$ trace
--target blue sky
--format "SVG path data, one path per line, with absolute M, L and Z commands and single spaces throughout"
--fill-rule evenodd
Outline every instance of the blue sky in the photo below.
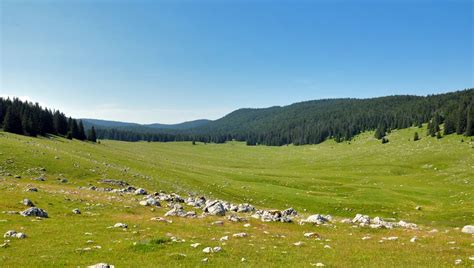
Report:
M 72 116 L 149 123 L 155 122 L 172 123 L 201 118 L 216 119 L 237 108 L 282 105 L 312 99 L 342 97 L 367 97 L 398 94 L 412 94 L 423 95 L 473 87 L 473 23 L 473 1 L 394 1 L 216 1 L 78 1 L 44 1 L 0 0 L 0 96 L 17 96 L 59 109 Z

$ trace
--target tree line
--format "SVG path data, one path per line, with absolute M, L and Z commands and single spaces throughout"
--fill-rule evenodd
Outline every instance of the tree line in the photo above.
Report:
M 3 122 L 5 131 L 34 136 L 49 133 L 82 140 L 90 138 L 109 139 L 127 141 L 157 141 L 161 142 L 178 141 L 187 141 L 211 143 L 222 143 L 232 140 L 243 141 L 250 145 L 265 145 L 278 146 L 288 144 L 300 145 L 307 144 L 317 144 L 331 138 L 338 142 L 349 141 L 355 136 L 364 131 L 375 131 L 375 136 L 384 143 L 388 142 L 386 135 L 392 130 L 428 124 L 428 135 L 439 138 L 443 135 L 455 133 L 470 136 L 474 136 L 474 88 L 460 91 L 426 96 L 391 96 L 367 99 L 329 99 L 303 102 L 281 107 L 273 107 L 261 109 L 243 109 L 237 110 L 219 119 L 206 124 L 188 129 L 153 129 L 142 126 L 136 127 L 111 127 L 87 126 L 87 130 L 94 132 L 84 136 L 84 126 L 82 121 L 64 117 L 62 113 L 41 108 L 38 104 L 24 103 L 17 99 L 0 101 L 0 122 Z M 14 126 L 8 124 L 7 113 L 14 117 Z
M 93 142 L 97 142 L 97 136 L 94 126 L 87 131 L 87 135 L 82 121 L 66 117 L 64 113 L 56 110 L 55 111 L 41 107 L 38 103 L 34 103 L 26 101 L 22 101 L 17 98 L 9 99 L 11 98 L 0 98 L 0 126 L 4 131 L 24 135 L 35 137 L 39 135 L 44 136 L 50 134 L 63 136 L 69 139 L 77 139 L 83 141 L 87 140 Z

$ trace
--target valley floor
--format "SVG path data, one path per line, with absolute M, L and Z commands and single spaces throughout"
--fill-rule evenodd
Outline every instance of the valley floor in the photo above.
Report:
M 373 133 L 364 133 L 349 143 L 335 143 L 331 141 L 312 146 L 250 147 L 235 142 L 224 144 L 159 143 L 103 141 L 99 144 L 72 141 L 56 137 L 46 138 L 32 138 L 0 132 L 0 212 L 0 232 L 14 230 L 27 234 L 25 239 L 7 238 L 11 241 L 0 249 L 0 267 L 86 266 L 105 261 L 120 267 L 191 266 L 315 266 L 319 263 L 329 267 L 410 267 L 427 266 L 432 267 L 460 265 L 470 267 L 474 266 L 474 240 L 472 235 L 460 232 L 463 225 L 474 224 L 474 144 L 470 138 L 452 135 L 438 139 L 425 136 L 422 129 L 412 128 L 390 133 L 388 145 L 373 139 Z M 300 214 L 295 223 L 263 222 L 241 213 L 249 222 L 229 222 L 226 217 L 211 216 L 196 218 L 165 217 L 167 201 L 159 209 L 138 205 L 143 196 L 89 190 L 90 186 L 109 187 L 98 182 L 104 179 L 123 180 L 136 187 L 143 187 L 150 192 L 167 191 L 186 196 L 191 193 L 238 203 L 250 203 L 259 209 L 278 209 L 295 208 Z M 358 213 L 416 223 L 419 229 L 373 229 L 340 222 L 344 218 L 352 218 Z M 21 202 L 25 197 L 49 213 L 49 218 L 40 219 L 7 213 L 27 209 Z M 298 225 L 298 220 L 317 213 L 333 215 L 334 219 L 328 225 Z M 203 248 L 220 246 L 223 251 L 205 254 Z M 128 228 L 107 228 L 119 222 L 128 224 Z M 315 232 L 320 238 L 305 238 L 304 233 Z M 411 139 L 417 130 L 423 139 L 415 142 Z M 151 221 L 155 217 L 164 217 L 171 222 Z M 249 235 L 241 238 L 231 236 L 242 231 Z M 186 211 L 193 210 L 200 215 L 202 210 L 184 206 Z M 71 213 L 74 208 L 81 209 L 81 214 Z M 38 192 L 24 191 L 35 186 Z M 229 236 L 228 241 L 219 241 L 223 236 Z M 224 221 L 223 225 L 211 224 L 216 221 Z M 33 179 L 43 177 L 44 181 Z

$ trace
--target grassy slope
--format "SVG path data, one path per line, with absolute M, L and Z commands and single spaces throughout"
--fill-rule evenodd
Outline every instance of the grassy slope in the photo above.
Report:
M 469 265 L 468 256 L 474 255 L 471 237 L 452 228 L 474 223 L 474 158 L 472 142 L 460 142 L 461 136 L 452 135 L 439 140 L 422 135 L 422 140 L 416 142 L 410 141 L 414 131 L 424 132 L 420 129 L 407 129 L 389 134 L 390 143 L 383 145 L 368 133 L 360 135 L 351 144 L 327 142 L 316 146 L 248 147 L 240 143 L 198 145 L 193 146 L 189 143 L 130 143 L 111 141 L 93 144 L 61 139 L 29 138 L 0 132 L 0 174 L 22 175 L 22 180 L 0 175 L 0 211 L 24 209 L 19 201 L 27 196 L 50 213 L 51 218 L 40 222 L 16 215 L 0 214 L 0 231 L 23 228 L 30 237 L 23 241 L 12 241 L 10 248 L 0 249 L 0 266 L 35 265 L 87 265 L 105 260 L 118 265 L 142 265 L 159 264 L 196 266 L 205 256 L 200 250 L 189 247 L 192 240 L 212 247 L 220 243 L 210 239 L 245 230 L 252 236 L 240 240 L 232 239 L 223 246 L 224 252 L 212 256 L 209 264 L 224 265 L 231 261 L 238 264 L 241 257 L 248 258 L 246 265 L 306 265 L 317 262 L 338 266 L 359 265 L 384 266 L 451 265 L 457 257 Z M 251 220 L 252 228 L 245 228 L 240 224 L 227 224 L 223 227 L 211 227 L 209 223 L 216 219 L 174 219 L 172 224 L 149 222 L 150 217 L 163 215 L 167 209 L 160 209 L 154 212 L 138 205 L 134 197 L 78 190 L 76 186 L 96 185 L 100 178 L 121 179 L 150 190 L 172 190 L 184 193 L 191 191 L 236 202 L 250 202 L 259 207 L 283 209 L 292 206 L 301 212 L 306 209 L 308 213 L 326 213 L 340 217 L 351 216 L 358 212 L 402 219 L 424 225 L 421 231 L 355 229 L 338 223 L 335 228 L 304 226 L 293 224 L 269 224 Z M 135 248 L 132 242 L 166 236 L 167 232 L 182 238 L 187 242 Z M 314 229 L 330 242 L 303 239 L 302 233 Z M 103 248 L 81 253 L 74 249 L 90 246 L 85 242 L 91 239 Z M 128 223 L 131 228 L 127 232 L 105 228 L 119 221 Z M 45 167 L 47 182 L 30 181 L 42 172 L 30 168 Z M 378 243 L 381 236 L 399 235 L 400 240 Z M 28 184 L 40 188 L 39 193 L 26 193 L 22 191 Z M 82 208 L 83 215 L 73 215 L 70 211 L 76 207 Z M 414 235 L 420 236 L 420 242 L 413 244 L 407 241 Z M 303 247 L 294 247 L 292 243 L 300 240 L 307 242 Z M 365 242 L 359 238 L 370 233 L 374 238 Z M 66 178 L 70 181 L 65 184 L 58 182 L 56 178 Z M 440 229 L 439 233 L 427 233 L 432 227 Z M 332 250 L 324 249 L 323 244 L 332 245 Z M 413 210 L 416 205 L 424 207 L 421 211 Z M 285 234 L 286 238 L 276 238 L 275 234 Z M 84 236 L 85 231 L 93 233 L 92 237 Z M 455 240 L 457 244 L 453 245 L 446 242 Z

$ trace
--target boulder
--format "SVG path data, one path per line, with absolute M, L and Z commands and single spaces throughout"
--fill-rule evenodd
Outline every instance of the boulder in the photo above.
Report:
M 42 209 L 35 207 L 31 207 L 25 210 L 20 213 L 23 216 L 32 216 L 44 218 L 48 218 L 48 216 L 47 212 Z
M 474 225 L 467 225 L 463 227 L 461 231 L 464 233 L 470 234 L 474 234 Z
M 223 205 L 220 201 L 216 201 L 211 203 L 204 208 L 204 212 L 205 212 L 211 215 L 220 216 L 224 216 L 225 214 L 225 209 Z
M 286 217 L 291 216 L 297 216 L 298 214 L 296 210 L 292 208 L 288 208 L 288 209 L 282 211 L 282 216 Z

